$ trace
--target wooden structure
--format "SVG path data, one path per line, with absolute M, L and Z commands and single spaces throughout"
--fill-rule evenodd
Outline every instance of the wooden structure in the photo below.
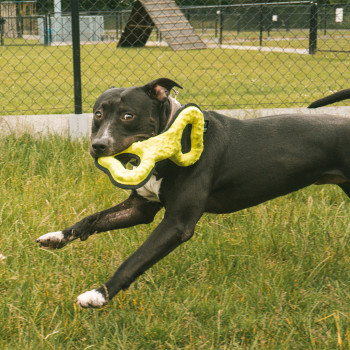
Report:
M 173 50 L 179 50 L 202 49 L 206 48 L 205 44 L 195 32 L 190 24 L 174 0 L 137 0 L 134 5 L 133 9 L 118 43 L 118 47 L 144 47 L 154 27 L 160 31 L 162 37 Z
M 33 34 L 37 33 L 37 27 L 36 8 L 36 0 L 34 1 L 19 1 L 19 11 L 21 19 L 21 30 L 22 34 Z
M 1 2 L 0 5 L 0 17 L 4 19 L 5 21 L 3 25 L 3 33 L 4 37 L 9 38 L 16 38 L 17 36 L 17 29 L 16 12 L 17 14 L 16 7 L 16 3 L 8 2 Z
M 15 38 L 20 37 L 24 34 L 35 34 L 37 31 L 36 5 L 36 0 L 28 0 L 23 1 L 8 1 L 0 2 L 0 15 L 5 21 L 3 25 L 3 33 L 4 37 L 9 38 Z

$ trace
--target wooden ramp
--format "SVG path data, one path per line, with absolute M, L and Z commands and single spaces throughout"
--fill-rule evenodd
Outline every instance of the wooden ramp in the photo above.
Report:
M 154 27 L 157 27 L 163 38 L 173 50 L 181 50 L 202 49 L 207 48 L 205 44 L 195 32 L 190 24 L 174 0 L 166 0 L 162 1 L 152 0 L 136 0 L 130 16 L 118 43 L 118 47 L 144 47 Z

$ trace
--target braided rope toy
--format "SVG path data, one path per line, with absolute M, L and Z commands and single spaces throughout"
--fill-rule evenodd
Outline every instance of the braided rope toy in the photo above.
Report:
M 192 165 L 199 160 L 203 150 L 204 117 L 199 107 L 193 104 L 188 104 L 178 110 L 171 125 L 165 131 L 158 135 L 143 141 L 136 142 L 123 151 L 113 156 L 101 157 L 95 160 L 96 166 L 108 175 L 113 184 L 119 187 L 127 189 L 133 189 L 141 187 L 148 181 L 151 176 L 157 162 L 165 159 L 169 159 L 177 165 L 186 167 Z M 192 125 L 191 134 L 191 150 L 186 153 L 182 153 L 181 148 L 181 141 L 184 129 L 188 125 Z M 125 155 L 137 160 L 138 164 L 132 169 L 127 169 L 121 161 L 116 158 L 121 155 Z

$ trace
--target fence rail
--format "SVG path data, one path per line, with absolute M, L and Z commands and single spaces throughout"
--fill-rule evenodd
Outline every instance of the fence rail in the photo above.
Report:
M 179 98 L 184 102 L 195 102 L 204 108 L 219 109 L 303 106 L 332 91 L 348 87 L 349 75 L 348 71 L 350 46 L 350 4 L 319 5 L 311 1 L 222 5 L 201 5 L 176 2 L 187 23 L 182 24 L 170 21 L 173 17 L 166 11 L 155 18 L 156 11 L 139 14 L 135 23 L 130 22 L 133 7 L 136 2 L 130 1 L 123 8 L 112 5 L 112 1 L 72 1 L 58 13 L 50 2 L 41 1 L 27 14 L 20 6 L 20 2 L 0 2 L 0 73 L 3 91 L 0 97 L 1 109 L 0 115 L 15 114 L 78 113 L 90 111 L 96 96 L 111 86 L 123 86 L 140 85 L 159 76 L 171 77 L 185 87 Z M 189 34 L 190 27 L 206 49 L 192 50 L 177 50 Z M 128 22 L 139 29 L 137 45 L 130 38 L 125 47 L 117 47 Z M 169 24 L 166 31 L 159 23 L 168 18 L 175 31 L 183 30 L 175 36 L 177 47 L 169 38 Z

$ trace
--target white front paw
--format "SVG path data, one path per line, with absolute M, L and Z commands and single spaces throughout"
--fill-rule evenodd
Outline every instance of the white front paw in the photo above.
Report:
M 59 231 L 55 232 L 51 232 L 43 235 L 39 237 L 36 241 L 40 246 L 50 248 L 60 248 L 64 246 L 69 240 L 68 239 L 64 237 L 64 235 L 62 231 Z
M 88 291 L 78 296 L 76 302 L 78 305 L 84 308 L 99 308 L 107 304 L 108 302 L 104 296 L 99 292 L 95 289 L 94 290 Z

